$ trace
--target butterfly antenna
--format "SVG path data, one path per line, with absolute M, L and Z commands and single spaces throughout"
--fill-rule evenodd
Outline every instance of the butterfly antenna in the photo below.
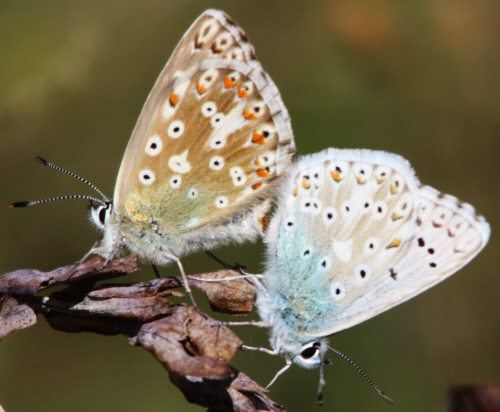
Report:
M 75 174 L 57 166 L 36 155 L 35 154 L 34 159 L 40 163 L 45 166 L 56 170 L 64 173 L 70 176 L 83 182 L 89 186 L 99 194 L 100 194 L 104 201 L 107 202 L 109 201 L 105 195 L 94 185 L 90 182 L 83 178 Z M 98 202 L 101 203 L 103 202 Z
M 34 201 L 27 201 L 11 203 L 8 208 L 13 208 L 26 207 L 38 204 L 44 203 L 61 200 L 72 199 L 84 199 L 97 202 L 104 206 L 106 206 L 105 202 L 99 199 L 94 198 L 89 196 L 76 195 L 64 196 Z
M 26 207 L 38 204 L 61 200 L 72 199 L 82 199 L 89 200 L 92 205 L 92 201 L 100 204 L 104 206 L 108 205 L 110 202 L 104 194 L 94 185 L 90 182 L 83 178 L 77 175 L 59 167 L 49 162 L 38 156 L 34 156 L 34 159 L 40 163 L 45 166 L 56 170 L 64 173 L 85 183 L 101 195 L 102 199 L 97 199 L 93 197 L 89 196 L 78 195 L 64 196 L 34 201 L 27 201 L 11 203 L 8 208 L 13 208 Z
M 390 404 L 394 404 L 393 400 L 383 393 L 369 378 L 359 367 L 358 365 L 354 363 L 351 359 L 341 352 L 328 346 L 328 349 L 341 357 L 348 362 L 361 374 L 377 393 L 380 397 Z

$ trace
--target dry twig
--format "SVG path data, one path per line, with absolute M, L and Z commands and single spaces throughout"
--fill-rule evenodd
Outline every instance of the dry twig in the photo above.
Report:
M 95 286 L 97 282 L 121 276 L 138 270 L 136 256 L 132 255 L 115 261 L 104 266 L 102 258 L 96 257 L 77 267 L 68 266 L 46 273 L 34 270 L 20 270 L 0 277 L 0 340 L 13 331 L 26 328 L 36 323 L 38 314 L 43 315 L 54 329 L 67 332 L 92 332 L 104 335 L 122 334 L 128 337 L 131 345 L 145 347 L 169 373 L 170 380 L 181 390 L 188 401 L 206 407 L 211 411 L 235 411 L 240 412 L 285 411 L 264 394 L 265 389 L 228 364 L 242 343 L 232 331 L 209 317 L 184 304 L 175 304 L 168 298 L 184 295 L 176 289 L 182 287 L 182 280 L 178 278 L 161 278 L 146 282 Z M 206 293 L 213 310 L 225 313 L 242 314 L 251 311 L 254 288 L 246 279 L 220 282 L 193 281 L 193 285 Z M 230 269 L 196 275 L 197 278 L 221 278 L 235 275 Z M 65 289 L 44 297 L 36 295 L 40 291 L 57 285 L 68 285 Z

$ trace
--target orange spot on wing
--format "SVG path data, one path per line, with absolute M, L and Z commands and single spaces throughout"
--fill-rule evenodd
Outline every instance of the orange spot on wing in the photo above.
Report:
M 385 248 L 388 249 L 396 247 L 399 247 L 401 243 L 401 238 L 396 238 Z
M 340 172 L 336 171 L 330 171 L 330 173 L 332 177 L 336 182 L 340 182 L 342 179 L 340 175 Z
M 395 212 L 391 215 L 391 219 L 394 221 L 401 219 L 403 216 L 398 214 Z
M 237 81 L 233 82 L 230 77 L 231 76 L 226 76 L 224 79 L 225 88 L 231 88 L 237 85 Z
M 252 140 L 255 144 L 256 143 L 263 145 L 266 144 L 264 140 L 264 134 L 262 133 L 254 132 L 254 134 Z
M 204 94 L 206 91 L 206 89 L 200 82 L 199 80 L 197 83 L 197 90 L 199 94 Z
M 257 173 L 259 177 L 264 178 L 266 178 L 270 176 L 269 172 L 264 169 L 259 169 L 255 172 Z
M 257 118 L 253 112 L 249 109 L 245 109 L 244 113 L 244 117 L 247 119 L 252 120 L 258 119 Z
M 242 98 L 248 98 L 248 94 L 246 90 L 243 88 L 239 88 L 238 92 L 238 96 Z
M 169 102 L 172 107 L 175 107 L 179 101 L 179 96 L 177 94 L 173 93 L 170 95 Z
M 262 219 L 261 218 L 260 222 L 262 226 L 262 229 L 264 233 L 266 232 L 270 224 L 270 220 L 268 216 L 266 215 L 264 215 Z
M 255 190 L 259 189 L 262 185 L 262 182 L 257 182 L 259 183 L 256 183 L 251 187 Z

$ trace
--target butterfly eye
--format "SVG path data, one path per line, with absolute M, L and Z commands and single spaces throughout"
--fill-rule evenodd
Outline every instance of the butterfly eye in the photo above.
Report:
M 99 214 L 99 220 L 102 225 L 106 224 L 105 223 L 107 211 L 105 207 L 103 205 L 100 209 Z
M 305 359 L 309 359 L 313 357 L 318 351 L 318 347 L 317 346 L 313 346 L 306 349 L 301 352 L 301 357 Z
M 111 212 L 112 206 L 111 202 L 107 202 L 105 205 L 101 205 L 97 207 L 92 206 L 90 209 L 90 216 L 92 221 L 99 230 L 105 230 L 105 223 L 108 217 Z
M 314 342 L 313 344 L 308 346 L 301 352 L 300 351 L 300 356 L 304 359 L 310 359 L 319 353 L 320 342 Z

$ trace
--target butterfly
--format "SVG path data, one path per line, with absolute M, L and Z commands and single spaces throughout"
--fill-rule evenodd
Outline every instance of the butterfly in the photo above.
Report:
M 273 199 L 279 179 L 289 167 L 295 147 L 289 115 L 276 86 L 257 60 L 254 48 L 241 28 L 224 12 L 208 9 L 193 24 L 183 37 L 156 82 L 144 106 L 128 144 L 118 173 L 113 200 L 104 199 L 90 209 L 91 220 L 104 234 L 102 242 L 91 249 L 87 256 L 96 253 L 110 260 L 125 248 L 154 264 L 164 265 L 176 260 L 186 281 L 179 257 L 198 250 L 210 250 L 218 245 L 255 239 L 262 234 L 263 221 Z M 25 206 L 37 202 L 21 202 L 10 206 Z M 45 165 L 60 169 L 39 158 Z
M 450 276 L 474 258 L 488 242 L 490 231 L 488 223 L 469 205 L 427 186 L 421 185 L 409 163 L 398 155 L 380 151 L 328 149 L 319 153 L 303 157 L 291 170 L 281 188 L 277 209 L 266 234 L 267 260 L 256 303 L 261 320 L 260 325 L 271 327 L 270 343 L 273 350 L 262 350 L 284 356 L 286 365 L 275 378 L 294 362 L 306 368 L 321 368 L 319 394 L 324 383 L 322 370 L 325 352 L 329 349 L 327 337 L 371 318 L 419 294 Z

